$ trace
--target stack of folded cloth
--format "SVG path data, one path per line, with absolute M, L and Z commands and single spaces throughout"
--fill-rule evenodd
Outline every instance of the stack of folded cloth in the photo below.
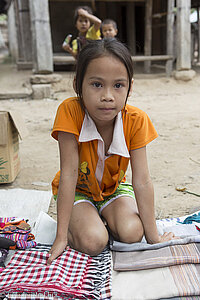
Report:
M 15 242 L 15 248 L 21 249 L 25 249 L 34 247 L 36 246 L 36 242 L 34 241 L 35 237 L 34 236 L 31 232 L 31 227 L 27 222 L 22 219 L 14 218 L 15 217 L 3 218 L 1 216 L 0 221 L 0 237 L 6 238 L 11 240 Z
M 140 243 L 126 244 L 110 239 L 110 248 L 112 251 L 114 275 L 113 283 L 114 299 L 117 292 L 120 299 L 129 299 L 128 296 L 132 295 L 132 299 L 143 300 L 190 296 L 195 297 L 200 295 L 200 233 L 199 229 L 200 219 L 200 212 L 192 215 L 169 219 L 157 220 L 158 231 L 162 234 L 165 232 L 174 232 L 179 239 L 174 239 L 169 241 L 156 244 L 148 244 L 144 238 Z M 117 288 L 117 282 L 126 282 L 126 286 L 130 287 L 130 295 L 125 294 L 125 298 L 121 296 L 120 292 Z

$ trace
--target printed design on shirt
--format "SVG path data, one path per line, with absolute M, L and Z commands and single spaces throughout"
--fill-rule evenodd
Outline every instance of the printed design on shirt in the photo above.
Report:
M 120 172 L 118 182 L 119 184 L 123 179 L 125 174 L 123 170 L 120 170 Z
M 88 167 L 88 163 L 85 161 L 81 163 L 79 167 L 79 172 L 78 179 L 77 188 L 83 189 L 87 189 L 89 192 L 89 187 L 91 184 L 89 180 L 88 176 L 90 173 L 90 169 Z

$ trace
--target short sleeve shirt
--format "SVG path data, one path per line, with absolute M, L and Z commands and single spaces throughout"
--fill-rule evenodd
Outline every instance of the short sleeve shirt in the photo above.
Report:
M 101 137 L 93 138 L 88 141 L 81 142 L 80 135 L 87 117 L 87 113 L 84 112 L 77 97 L 73 97 L 67 99 L 61 103 L 57 111 L 57 112 L 51 136 L 57 140 L 59 131 L 71 133 L 75 135 L 78 144 L 79 160 L 79 170 L 76 191 L 83 193 L 97 201 L 103 200 L 105 196 L 109 196 L 114 193 L 120 182 L 125 182 L 125 175 L 128 165 L 130 157 L 129 154 L 122 154 L 127 152 L 123 150 L 121 154 L 114 150 L 102 162 L 103 170 L 102 168 L 101 177 L 98 181 L 97 171 L 100 161 L 99 148 Z M 120 141 L 124 139 L 125 147 L 128 153 L 132 150 L 138 149 L 145 146 L 157 137 L 157 133 L 150 119 L 147 114 L 138 108 L 127 104 L 125 108 L 120 112 L 118 117 L 119 121 L 117 126 L 121 126 L 121 134 Z M 59 185 L 59 171 L 52 182 L 53 194 L 57 194 L 57 190 Z M 115 146 L 110 148 L 116 148 Z
M 101 39 L 101 34 L 100 30 L 97 30 L 96 32 L 94 25 L 92 25 L 88 30 L 86 34 L 86 39 L 91 40 L 96 40 Z M 74 52 L 77 52 L 78 50 L 78 46 L 77 39 L 74 39 L 72 42 L 72 48 Z

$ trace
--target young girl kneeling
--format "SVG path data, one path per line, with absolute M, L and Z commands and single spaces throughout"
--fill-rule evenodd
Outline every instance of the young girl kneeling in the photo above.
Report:
M 124 45 L 115 39 L 104 39 L 91 42 L 83 48 L 78 57 L 74 87 L 77 97 L 68 98 L 59 106 L 55 120 L 52 135 L 59 142 L 60 156 L 60 169 L 53 181 L 53 192 L 57 197 L 57 233 L 55 241 L 50 252 L 48 263 L 60 255 L 67 245 L 77 250 L 93 256 L 98 254 L 104 249 L 108 242 L 108 233 L 107 228 L 116 240 L 127 243 L 140 242 L 144 234 L 148 243 L 157 243 L 169 240 L 174 237 L 173 233 L 166 233 L 160 237 L 157 230 L 154 212 L 154 191 L 148 168 L 146 152 L 146 145 L 158 136 L 147 114 L 138 108 L 126 103 L 131 92 L 133 83 L 133 66 L 130 53 Z M 130 159 L 132 174 L 132 185 L 125 182 L 125 175 Z

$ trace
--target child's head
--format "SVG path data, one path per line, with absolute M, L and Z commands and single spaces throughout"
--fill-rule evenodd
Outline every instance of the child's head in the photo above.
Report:
M 128 88 L 126 98 L 126 102 L 132 85 L 133 71 L 133 64 L 131 56 L 129 51 L 126 46 L 117 40 L 118 39 L 109 38 L 108 39 L 102 40 L 91 41 L 80 51 L 77 62 L 76 71 L 75 90 L 81 101 L 82 107 L 84 107 L 82 92 L 83 81 L 87 71 L 88 65 L 95 59 L 103 57 L 110 57 L 115 59 L 122 63 L 125 68 L 127 72 L 128 84 Z
M 93 14 L 92 9 L 88 6 L 80 6 L 75 9 L 74 18 L 75 25 L 77 29 L 80 33 L 86 33 L 90 27 L 91 23 L 90 25 L 90 20 L 86 17 L 79 14 L 79 11 L 83 9 L 84 10 L 88 12 L 89 14 Z
M 102 32 L 104 38 L 108 38 L 112 37 L 113 38 L 117 35 L 118 31 L 116 22 L 114 20 L 110 19 L 105 19 L 102 23 L 102 24 L 101 28 Z

